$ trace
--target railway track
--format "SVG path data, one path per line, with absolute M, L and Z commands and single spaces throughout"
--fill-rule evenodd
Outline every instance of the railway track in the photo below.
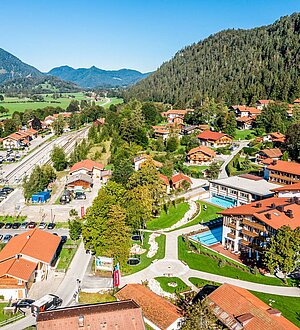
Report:
M 55 140 L 49 142 L 45 145 L 33 155 L 29 155 L 24 160 L 5 176 L 5 182 L 8 183 L 11 181 L 17 181 L 19 182 L 22 177 L 30 173 L 34 166 L 38 165 L 47 164 L 51 164 L 50 154 L 52 150 L 54 145 L 58 145 L 62 147 L 67 155 L 71 152 L 73 148 L 73 144 L 75 145 L 76 140 L 86 133 L 89 127 L 87 127 L 77 132 L 71 136 L 65 142 L 65 135 Z

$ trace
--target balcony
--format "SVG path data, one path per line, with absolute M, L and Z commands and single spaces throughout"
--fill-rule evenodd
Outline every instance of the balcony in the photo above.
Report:
M 231 233 L 229 233 L 228 232 L 227 237 L 232 239 L 236 239 L 236 238 L 235 234 Z
M 245 246 L 249 246 L 251 243 L 250 242 L 243 239 L 240 240 L 240 244 L 241 244 Z
M 242 229 L 242 234 L 247 236 L 250 237 L 254 238 L 258 236 L 259 236 L 259 234 L 255 232 L 252 232 L 248 230 L 244 229 Z
M 243 225 L 245 225 L 249 227 L 251 227 L 260 231 L 265 232 L 266 232 L 266 230 L 265 226 L 260 224 L 256 222 L 255 222 L 245 219 L 242 220 Z
M 237 225 L 233 223 L 229 222 L 231 223 L 226 224 L 226 226 L 230 228 L 235 229 L 237 228 Z

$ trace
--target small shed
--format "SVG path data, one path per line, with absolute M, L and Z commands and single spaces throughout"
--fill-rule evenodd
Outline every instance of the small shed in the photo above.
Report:
M 32 197 L 32 203 L 45 203 L 50 197 L 50 191 L 44 191 L 42 192 L 38 192 L 37 194 L 33 194 Z

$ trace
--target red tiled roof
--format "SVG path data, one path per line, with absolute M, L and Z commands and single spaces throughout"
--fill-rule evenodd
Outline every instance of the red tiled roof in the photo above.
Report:
M 9 138 L 17 141 L 24 139 L 24 136 L 21 135 L 16 133 L 13 133 L 8 136 L 2 139 L 4 140 L 9 139 Z
M 288 198 L 278 197 L 273 197 L 262 200 L 239 206 L 233 208 L 229 208 L 220 212 L 220 214 L 225 215 L 250 215 L 265 223 L 274 229 L 278 229 L 284 225 L 289 226 L 293 229 L 300 227 L 300 205 L 293 201 Z M 293 218 L 289 217 L 286 212 L 288 210 L 292 210 Z M 276 208 L 283 205 L 283 211 L 281 211 Z
M 299 328 L 281 315 L 279 311 L 275 310 L 245 289 L 228 284 L 224 284 L 208 295 L 207 299 L 211 308 L 222 323 L 225 322 L 229 325 L 232 330 L 234 326 L 242 324 L 242 329 L 249 330 L 296 330 Z
M 49 264 L 52 260 L 55 253 L 60 243 L 61 238 L 57 236 L 42 230 L 36 228 L 28 231 L 12 238 L 0 252 L 0 261 L 13 257 L 17 255 L 24 255 L 38 260 L 45 263 Z
M 182 314 L 178 307 L 172 304 L 168 301 L 154 293 L 150 290 L 144 286 L 140 284 L 128 284 L 116 293 L 115 296 L 120 300 L 131 299 L 135 301 L 142 309 L 144 316 L 158 327 L 163 330 L 165 330 L 171 325 L 178 319 L 182 317 Z
M 255 181 L 259 181 L 264 180 L 263 178 L 255 175 L 246 173 L 247 174 L 243 174 L 239 175 L 239 177 Z
M 198 152 L 201 152 L 212 157 L 215 157 L 216 155 L 215 151 L 205 146 L 200 146 L 195 148 L 194 148 L 189 151 L 188 154 L 189 155 L 191 155 Z
M 246 110 L 247 111 L 252 115 L 256 115 L 261 114 L 261 110 L 254 107 L 247 107 Z
M 271 191 L 277 192 L 284 191 L 286 192 L 291 191 L 300 191 L 300 182 L 295 183 L 291 184 L 276 188 L 272 189 Z
M 285 138 L 285 135 L 279 132 L 273 132 L 268 134 L 273 138 L 278 139 Z
M 0 277 L 7 275 L 15 278 L 23 280 L 27 282 L 36 268 L 37 266 L 37 262 L 33 262 L 20 257 L 20 258 L 11 257 L 13 258 L 9 259 L 8 259 L 4 261 L 0 262 Z
M 77 171 L 81 169 L 85 169 L 89 171 L 91 171 L 95 168 L 100 169 L 100 170 L 104 169 L 104 165 L 100 163 L 88 159 L 81 161 L 77 163 L 76 163 L 71 167 L 70 172 L 71 173 L 75 171 Z
M 133 300 L 123 301 L 111 302 L 73 306 L 64 307 L 39 313 L 37 319 L 37 328 L 40 329 L 50 330 L 57 329 L 71 330 L 78 329 L 92 329 L 90 330 L 100 329 L 113 330 L 111 329 L 146 330 L 141 309 Z M 84 324 L 83 328 L 79 326 L 79 319 L 81 315 Z
M 164 182 L 168 187 L 170 184 L 168 177 L 162 174 L 159 174 L 160 179 L 163 181 L 164 181 Z
M 31 134 L 31 135 L 36 134 L 39 132 L 34 129 L 31 128 L 26 131 Z
M 266 105 L 272 102 L 275 102 L 272 100 L 258 100 L 258 103 Z
M 296 99 L 295 98 L 294 103 L 300 103 L 300 98 Z
M 271 164 L 267 166 L 267 169 L 270 170 L 278 171 L 291 174 L 300 175 L 300 164 L 295 162 L 291 162 L 279 160 L 272 162 Z
M 171 114 L 184 115 L 189 111 L 185 110 L 181 110 L 171 109 L 173 110 L 169 110 L 165 113 L 168 115 Z
M 205 130 L 196 137 L 202 140 L 211 140 L 215 141 L 223 137 L 223 136 L 227 136 L 231 138 L 230 136 L 224 133 L 220 132 L 213 132 L 215 131 Z
M 260 153 L 264 153 L 267 157 L 268 158 L 278 158 L 282 156 L 282 154 L 281 150 L 277 148 L 272 148 L 274 149 L 266 149 L 260 150 L 259 154 Z
M 250 117 L 246 117 L 244 116 L 242 117 L 238 117 L 235 119 L 239 122 L 252 122 L 253 120 L 254 119 Z
M 269 158 L 267 158 L 263 160 L 262 163 L 266 165 L 268 165 L 272 163 L 273 161 L 273 159 Z
M 171 179 L 172 183 L 175 184 L 182 181 L 186 181 L 190 183 L 191 185 L 192 183 L 191 179 L 187 176 L 181 173 L 179 173 L 174 175 L 173 175 Z

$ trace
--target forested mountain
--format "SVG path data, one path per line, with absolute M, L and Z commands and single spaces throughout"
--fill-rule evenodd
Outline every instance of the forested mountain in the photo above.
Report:
M 83 68 L 75 69 L 71 67 L 67 66 L 63 66 L 52 69 L 47 73 L 50 75 L 55 76 L 67 81 L 70 81 L 84 88 L 103 87 L 113 87 L 126 86 L 131 85 L 144 78 L 149 74 L 147 73 L 144 74 L 138 71 L 134 70 L 127 69 L 123 69 L 115 71 L 110 71 L 102 70 L 94 66 L 90 68 Z
M 187 47 L 178 52 L 171 60 L 165 63 L 155 72 L 145 79 L 130 88 L 125 98 L 136 97 L 143 100 L 163 101 L 181 106 L 198 106 L 206 96 L 232 104 L 244 103 L 249 104 L 254 102 L 258 99 L 273 99 L 290 101 L 300 96 L 300 14 L 296 13 L 290 16 L 283 17 L 271 25 L 247 30 L 226 30 L 213 35 L 200 42 Z
M 43 75 L 39 77 L 28 77 L 12 79 L 8 80 L 0 85 L 0 92 L 9 95 L 15 95 L 21 93 L 35 94 L 48 93 L 61 92 L 59 93 L 70 92 L 75 92 L 80 90 L 80 87 L 70 82 L 64 81 L 56 77 Z
M 19 59 L 10 53 L 0 48 L 0 84 L 10 79 L 29 77 L 39 77 L 43 75 L 40 71 L 33 67 L 23 62 Z

